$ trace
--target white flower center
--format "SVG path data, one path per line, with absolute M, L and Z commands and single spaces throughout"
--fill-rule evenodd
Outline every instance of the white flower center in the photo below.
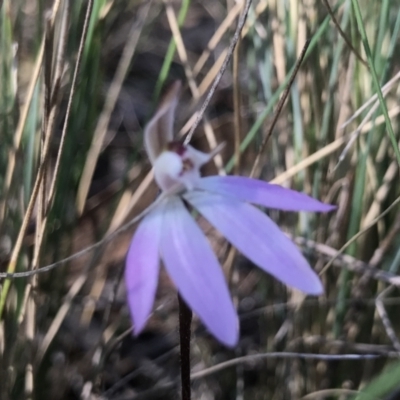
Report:
M 195 187 L 197 182 L 200 178 L 200 169 L 202 165 L 208 162 L 211 158 L 212 154 L 203 153 L 195 149 L 189 145 L 185 146 L 177 142 L 171 142 L 167 144 L 167 150 L 164 151 L 158 156 L 153 165 L 154 169 L 155 179 L 159 187 L 164 191 L 166 191 L 174 187 L 180 191 L 180 185 L 182 189 L 191 190 Z
M 154 164 L 154 171 L 155 179 L 159 187 L 164 191 L 166 191 L 179 182 L 181 176 L 184 170 L 184 164 L 182 158 L 177 153 L 170 151 L 163 151 L 156 160 Z

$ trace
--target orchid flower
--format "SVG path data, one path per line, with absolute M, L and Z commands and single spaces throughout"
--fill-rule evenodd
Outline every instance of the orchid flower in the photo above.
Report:
M 234 346 L 238 342 L 239 329 L 238 318 L 230 296 L 222 269 L 207 239 L 191 215 L 188 207 L 195 209 L 235 247 L 257 266 L 285 284 L 309 294 L 316 295 L 323 293 L 323 287 L 320 280 L 296 246 L 267 215 L 249 203 L 280 210 L 326 212 L 336 208 L 318 201 L 304 194 L 259 180 L 236 176 L 217 176 L 201 177 L 199 168 L 212 159 L 215 153 L 207 154 L 173 140 L 173 123 L 180 87 L 180 83 L 175 83 L 162 102 L 155 115 L 146 127 L 144 134 L 145 147 L 153 167 L 155 179 L 162 192 L 156 204 L 140 223 L 133 238 L 127 255 L 125 275 L 129 307 L 134 325 L 134 333 L 139 334 L 143 329 L 152 310 L 156 291 L 161 260 L 183 299 L 218 340 L 228 346 Z

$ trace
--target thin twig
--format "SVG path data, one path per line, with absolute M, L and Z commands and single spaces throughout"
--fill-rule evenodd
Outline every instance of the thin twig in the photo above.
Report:
M 200 72 L 211 54 L 215 49 L 220 42 L 223 36 L 235 20 L 241 10 L 243 5 L 241 2 L 237 2 L 229 11 L 226 17 L 218 27 L 213 35 L 207 44 L 207 45 L 203 52 L 197 61 L 193 69 L 193 74 L 195 78 Z
M 169 23 L 176 45 L 179 57 L 183 65 L 190 90 L 194 99 L 198 100 L 200 96 L 199 89 L 194 79 L 192 70 L 189 64 L 186 49 L 180 31 L 178 21 L 175 15 L 173 8 L 170 3 L 166 0 L 166 13 Z M 204 129 L 207 141 L 211 150 L 218 146 L 213 129 L 207 117 L 204 117 L 203 122 Z M 223 161 L 221 155 L 217 154 L 213 159 L 218 171 L 220 175 L 224 175 Z
M 301 237 L 294 238 L 294 240 L 297 244 L 310 250 L 316 251 L 317 253 L 330 259 L 329 263 L 334 266 L 371 277 L 377 280 L 398 286 L 400 286 L 400 277 L 388 272 L 376 268 L 376 265 L 369 264 L 355 258 L 347 254 L 343 254 L 342 250 L 337 250 L 325 244 L 312 241 Z M 320 274 L 324 272 L 323 270 Z
M 353 131 L 348 135 L 340 137 L 299 162 L 299 163 L 288 169 L 279 175 L 271 181 L 271 183 L 280 184 L 284 183 L 284 182 L 315 163 L 331 154 L 340 148 L 344 144 L 355 131 Z M 362 134 L 366 134 L 371 128 L 375 127 L 384 123 L 384 118 L 381 114 L 374 122 L 370 121 L 365 125 L 361 131 Z M 389 111 L 392 118 L 400 114 L 400 107 L 398 106 Z
M 124 81 L 128 72 L 144 25 L 149 11 L 152 5 L 152 1 L 142 3 L 144 4 L 139 11 L 137 20 L 133 24 L 129 33 L 127 42 L 126 43 L 114 77 L 106 98 L 103 111 L 99 119 L 94 133 L 92 142 L 86 160 L 80 181 L 76 201 L 79 215 L 83 212 L 91 181 L 96 165 L 106 134 L 112 112 L 114 109 Z
M 399 197 L 388 207 L 379 215 L 366 226 L 350 239 L 339 249 L 337 253 L 324 267 L 320 273 L 320 275 L 326 272 L 337 258 L 354 242 L 361 236 L 364 234 L 377 223 L 386 215 L 396 206 L 400 203 L 400 197 Z M 394 277 L 389 282 L 397 286 L 400 285 L 400 277 Z
M 185 145 L 189 144 L 191 140 L 195 130 L 199 124 L 202 118 L 221 79 L 226 69 L 231 58 L 237 43 L 239 39 L 246 20 L 247 15 L 252 2 L 252 0 L 246 0 L 245 6 L 238 23 L 236 30 L 229 47 L 227 55 L 221 68 L 213 83 L 199 112 L 195 121 L 187 135 L 184 142 Z
M 200 379 L 220 371 L 224 369 L 249 362 L 253 363 L 258 360 L 273 359 L 273 358 L 282 359 L 292 359 L 315 360 L 333 361 L 342 360 L 346 360 L 348 361 L 353 360 L 357 361 L 358 360 L 375 359 L 385 357 L 392 357 L 397 358 L 400 356 L 393 354 L 389 355 L 387 354 L 383 355 L 379 354 L 321 354 L 307 353 L 285 352 L 270 352 L 272 353 L 253 354 L 229 360 L 215 365 L 211 367 L 195 373 L 191 375 L 191 379 L 194 380 Z
M 341 129 L 343 129 L 348 125 L 360 115 L 362 114 L 365 109 L 369 107 L 372 103 L 376 102 L 379 103 L 377 94 L 375 94 L 359 108 L 355 111 L 353 115 L 340 126 Z M 395 83 L 400 79 L 400 71 L 390 79 L 387 83 L 382 86 L 382 93 L 386 96 L 390 90 L 394 87 L 395 87 Z
M 286 87 L 281 96 L 278 103 L 273 119 L 269 128 L 266 134 L 258 151 L 256 159 L 251 170 L 250 177 L 253 177 L 256 169 L 258 165 L 263 151 L 267 143 L 271 136 L 279 117 L 285 102 L 288 96 L 293 83 L 296 77 L 307 50 L 311 40 L 307 40 L 303 48 L 299 58 L 296 63 L 295 67 Z
M 23 241 L 36 201 L 41 185 L 42 180 L 45 174 L 48 159 L 50 152 L 50 141 L 51 135 L 46 135 L 43 147 L 42 159 L 38 170 L 35 182 L 27 209 L 18 234 L 7 269 L 7 273 L 13 273 L 16 267 L 17 261 Z M 73 97 L 76 85 L 78 70 L 79 72 L 78 63 L 75 71 L 66 113 L 64 128 L 66 130 Z M 6 281 L 0 296 L 0 318 L 1 318 L 9 288 L 10 282 Z M 93 0 L 89 0 L 87 8 L 87 11 L 91 13 L 91 9 L 93 5 Z M 85 21 L 85 25 L 88 23 L 86 14 Z M 62 143 L 60 143 L 60 147 L 62 147 Z
M 70 256 L 56 262 L 43 267 L 36 269 L 38 270 L 13 273 L 0 273 L 0 278 L 24 278 L 32 276 L 36 274 L 43 273 L 47 272 L 63 265 L 71 261 L 79 258 L 87 254 L 92 251 L 97 249 L 111 241 L 115 239 L 119 235 L 127 230 L 136 223 L 159 204 L 159 201 L 165 197 L 161 196 L 142 212 L 135 217 L 133 219 L 99 241 L 75 253 Z
M 345 33 L 342 29 L 338 21 L 337 20 L 335 15 L 328 1 L 329 0 L 322 0 L 329 13 L 334 24 L 338 30 L 338 31 L 340 35 L 346 43 L 347 45 L 363 65 L 369 68 L 367 61 L 364 60 L 360 54 L 355 48 Z
M 400 355 L 400 342 L 396 334 L 392 324 L 388 315 L 385 308 L 382 300 L 391 292 L 392 292 L 395 286 L 390 286 L 378 295 L 376 299 L 376 308 L 384 326 L 386 333 L 390 340 L 391 340 L 392 344 Z
M 25 98 L 25 102 L 22 108 L 18 124 L 16 128 L 13 145 L 8 158 L 7 169 L 5 176 L 4 190 L 1 203 L 0 204 L 0 221 L 4 221 L 5 207 L 7 203 L 7 198 L 11 183 L 16 163 L 16 155 L 19 148 L 32 100 L 42 66 L 44 55 L 46 31 L 41 41 L 41 42 L 31 79 L 30 78 L 29 86 Z M 53 5 L 50 26 L 54 25 L 56 16 L 60 5 L 60 1 L 56 1 Z
M 334 361 L 360 361 L 383 358 L 399 358 L 398 354 L 394 352 L 383 354 L 325 354 L 305 353 L 287 352 L 273 352 L 269 353 L 256 354 L 240 357 L 226 361 L 192 374 L 190 379 L 193 381 L 204 378 L 228 368 L 241 364 L 252 363 L 259 361 L 270 359 L 292 359 Z M 167 390 L 177 386 L 177 381 L 161 382 L 152 388 L 134 396 L 130 396 L 129 400 L 150 398 L 150 396 L 156 393 L 163 393 Z M 120 397 L 119 400 L 128 400 L 128 397 Z
M 241 96 L 239 76 L 239 72 L 240 66 L 239 62 L 240 60 L 240 55 L 241 39 L 240 36 L 233 54 L 233 94 L 234 116 L 234 141 L 235 163 L 235 167 L 234 171 L 237 175 L 240 170 L 240 149 L 241 129 L 242 125 L 241 110 Z
M 48 21 L 45 37 L 44 70 L 44 80 L 45 84 L 44 93 L 44 115 L 42 127 L 42 146 L 46 140 L 50 142 L 53 134 L 60 96 L 60 87 L 62 71 L 64 63 L 64 58 L 67 34 L 67 23 L 69 12 L 69 2 L 63 2 L 64 9 L 62 13 L 58 47 L 55 58 L 54 55 L 54 41 L 56 24 L 52 25 L 51 20 Z M 38 266 L 45 232 L 47 224 L 47 212 L 48 210 L 46 202 L 47 180 L 47 174 L 45 170 L 38 195 L 35 230 L 35 237 L 32 261 L 30 263 L 30 269 L 35 270 Z M 25 286 L 23 307 L 21 308 L 17 323 L 21 324 L 25 319 L 25 334 L 27 339 L 28 347 L 34 340 L 36 329 L 36 319 L 37 305 L 30 293 L 36 290 L 37 286 L 37 274 Z M 31 351 L 27 353 L 31 356 L 25 368 L 25 393 L 26 399 L 31 399 L 34 392 L 34 376 L 36 372 L 34 366 L 34 353 Z M 45 154 L 41 148 L 40 161 L 43 162 Z M 53 67 L 53 57 L 55 62 Z

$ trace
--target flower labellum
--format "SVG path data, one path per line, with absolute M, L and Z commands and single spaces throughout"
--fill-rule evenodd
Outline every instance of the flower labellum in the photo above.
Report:
M 249 203 L 282 210 L 325 212 L 333 210 L 334 206 L 322 203 L 304 194 L 259 180 L 236 176 L 220 176 L 200 177 L 200 167 L 212 159 L 218 148 L 209 155 L 173 140 L 173 123 L 180 87 L 177 81 L 163 100 L 155 115 L 146 127 L 144 135 L 145 146 L 154 170 L 155 180 L 163 193 L 157 203 L 139 224 L 128 251 L 125 274 L 129 306 L 134 325 L 134 334 L 139 334 L 143 329 L 152 310 L 156 291 L 161 260 L 183 299 L 198 316 L 208 329 L 219 341 L 228 346 L 233 346 L 238 342 L 239 329 L 238 318 L 220 265 L 207 239 L 187 209 L 187 203 L 196 210 L 214 226 L 227 240 L 256 265 L 290 287 L 298 289 L 308 294 L 318 295 L 324 292 L 321 281 L 292 241 L 284 235 L 275 223 L 264 213 Z

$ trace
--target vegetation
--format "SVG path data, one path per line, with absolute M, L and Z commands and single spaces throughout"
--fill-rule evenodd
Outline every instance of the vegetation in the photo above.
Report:
M 202 0 L 165 1 L 91 0 L 82 1 L 4 0 L 0 2 L 0 347 L 0 399 L 176 399 L 179 395 L 178 302 L 175 289 L 165 273 L 161 273 L 155 310 L 143 335 L 133 338 L 123 282 L 124 259 L 135 228 L 131 221 L 158 196 L 143 147 L 143 128 L 152 115 L 164 90 L 175 80 L 182 80 L 184 88 L 175 123 L 177 136 L 186 136 L 226 56 L 245 2 Z M 227 173 L 249 175 L 299 190 L 338 207 L 337 212 L 325 215 L 268 211 L 269 215 L 296 241 L 324 283 L 325 296 L 305 298 L 258 270 L 224 241 L 204 220 L 198 220 L 214 246 L 228 279 L 241 322 L 241 338 L 237 349 L 227 349 L 216 342 L 194 318 L 191 346 L 192 396 L 196 399 L 384 399 L 399 393 L 399 269 L 400 263 L 399 108 L 398 104 L 400 3 L 396 1 L 363 2 L 356 0 L 254 0 L 229 64 L 190 143 L 207 152 L 223 141 L 226 145 L 220 156 L 204 169 L 204 174 Z

